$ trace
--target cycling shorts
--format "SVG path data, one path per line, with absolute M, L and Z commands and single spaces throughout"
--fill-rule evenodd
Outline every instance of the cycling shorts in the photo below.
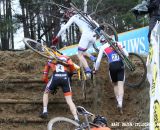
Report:
M 121 61 L 114 61 L 116 62 L 111 62 L 109 65 L 109 71 L 110 77 L 112 81 L 112 82 L 123 81 L 124 81 L 124 76 L 125 78 L 124 71 L 124 63 Z
M 85 51 L 91 46 L 95 43 L 96 39 L 97 38 L 93 37 L 94 33 L 89 32 L 87 35 L 87 33 L 83 33 L 81 36 L 81 38 L 79 42 L 78 49 L 80 51 Z
M 67 72 L 59 72 L 57 73 L 53 73 L 53 74 L 50 81 L 48 83 L 45 89 L 45 92 L 49 92 L 53 91 L 58 87 L 60 86 L 61 87 L 65 97 L 66 96 L 72 95 L 72 93 L 70 83 L 70 79 Z

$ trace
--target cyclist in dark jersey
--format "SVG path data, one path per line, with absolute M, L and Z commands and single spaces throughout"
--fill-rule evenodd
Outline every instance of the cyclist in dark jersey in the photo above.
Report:
M 57 88 L 55 87 L 61 86 L 62 90 L 64 94 L 64 96 L 68 105 L 69 105 L 71 112 L 76 120 L 78 120 L 78 117 L 75 105 L 72 100 L 72 92 L 70 84 L 70 75 L 76 70 L 72 61 L 69 57 L 63 55 L 58 57 L 59 59 L 65 61 L 68 65 L 69 66 L 65 66 L 59 63 L 53 62 L 52 60 L 48 60 L 44 68 L 43 75 L 43 81 L 48 84 L 47 85 L 44 92 L 43 99 L 43 111 L 41 115 L 39 116 L 42 118 L 47 118 L 48 114 L 47 108 L 48 104 L 48 94 L 54 90 Z M 50 69 L 52 69 L 53 74 L 50 80 L 48 80 L 48 74 Z
M 106 43 L 102 46 L 101 47 L 96 61 L 95 70 L 96 72 L 99 68 L 100 64 L 104 52 L 106 56 L 107 56 L 109 65 L 109 70 L 110 78 L 114 87 L 114 91 L 116 99 L 118 103 L 118 105 L 117 106 L 120 111 L 121 115 L 123 113 L 122 108 L 123 103 L 124 89 L 124 82 L 125 78 L 124 69 L 124 65 L 120 57 L 119 56 L 108 43 Z M 127 50 L 123 49 L 126 55 L 128 56 Z

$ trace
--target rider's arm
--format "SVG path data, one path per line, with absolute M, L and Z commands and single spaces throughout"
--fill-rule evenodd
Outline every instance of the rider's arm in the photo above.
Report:
M 73 73 L 76 69 L 72 60 L 69 58 L 68 62 L 67 60 L 68 66 L 69 64 L 70 73 Z
M 74 22 L 75 16 L 72 16 L 67 23 L 63 26 L 61 28 L 57 35 L 57 37 L 61 37 L 60 36 L 68 27 L 69 29 L 69 25 L 70 27 L 73 22 Z
M 125 50 L 125 46 L 120 46 L 120 43 L 119 46 L 123 51 L 124 53 L 128 58 L 129 55 L 126 49 Z
M 99 69 L 100 63 L 103 56 L 104 47 L 102 45 L 101 47 L 96 61 L 95 68 L 96 71 Z
M 50 67 L 48 64 L 48 61 L 44 68 L 43 73 L 42 81 L 45 81 L 43 82 L 48 83 L 48 75 Z
M 129 55 L 126 49 L 123 47 L 123 50 L 126 56 L 128 57 Z

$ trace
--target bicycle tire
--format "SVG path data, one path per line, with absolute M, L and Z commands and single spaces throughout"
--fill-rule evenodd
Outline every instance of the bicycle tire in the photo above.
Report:
M 52 119 L 48 122 L 47 129 L 48 130 L 67 130 L 65 129 L 70 130 L 74 130 L 80 127 L 80 125 L 76 122 L 75 121 L 65 117 L 56 117 Z M 58 125 L 59 123 L 59 127 Z
M 23 41 L 27 47 L 34 51 L 35 52 L 46 58 L 49 58 L 50 60 L 50 56 L 46 53 L 44 52 L 42 43 L 40 43 L 32 39 L 28 38 L 24 38 Z
M 104 26 L 104 32 L 105 32 L 110 36 L 111 36 L 114 41 L 118 41 L 118 35 L 116 29 L 111 25 L 107 23 L 105 23 Z M 99 50 L 99 49 L 96 44 L 93 44 L 93 47 L 98 54 Z
M 116 30 L 111 24 L 105 23 L 104 26 L 105 26 L 105 30 L 104 30 L 107 34 L 111 36 L 113 40 L 118 41 L 118 35 Z
M 145 80 L 146 78 L 147 72 L 147 68 L 145 63 L 141 56 L 135 53 L 129 53 L 128 59 L 129 57 L 129 59 L 135 67 L 135 70 L 134 71 L 130 71 L 126 66 L 125 71 L 125 85 L 129 87 L 135 88 L 136 87 L 140 87 Z

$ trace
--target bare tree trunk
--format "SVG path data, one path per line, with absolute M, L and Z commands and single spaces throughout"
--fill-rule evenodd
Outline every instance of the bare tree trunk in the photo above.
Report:
M 29 37 L 30 35 L 29 34 L 29 30 L 27 26 L 27 19 L 25 11 L 26 12 L 27 12 L 27 8 L 26 10 L 23 2 L 20 2 L 21 8 L 22 9 L 22 13 L 23 21 L 21 22 L 23 22 L 24 36 L 25 37 Z
M 84 12 L 87 13 L 87 4 L 89 0 L 84 0 Z

